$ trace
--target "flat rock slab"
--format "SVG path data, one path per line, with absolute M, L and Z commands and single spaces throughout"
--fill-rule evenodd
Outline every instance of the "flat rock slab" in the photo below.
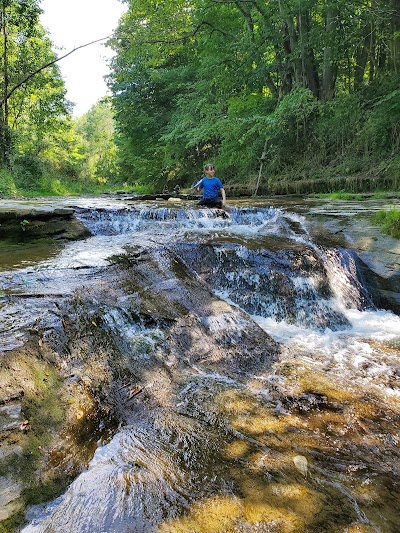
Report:
M 13 481 L 5 477 L 0 477 L 0 521 L 5 520 L 11 516 L 21 507 L 21 503 L 19 500 L 22 491 L 22 487 L 20 484 Z
M 6 205 L 0 205 L 0 239 L 10 240 L 27 241 L 46 238 L 51 238 L 69 240 L 74 240 L 84 238 L 91 234 L 84 225 L 74 217 L 75 209 L 67 207 L 38 204 L 38 205 L 7 202 Z
M 342 234 L 348 246 L 356 250 L 363 261 L 375 272 L 380 276 L 387 279 L 397 275 L 400 271 L 400 241 L 383 233 L 381 227 L 371 222 L 371 217 L 380 210 L 389 210 L 391 206 L 400 209 L 400 200 L 392 201 L 373 200 L 362 202 L 341 201 L 333 202 L 327 202 L 322 205 L 310 206 L 309 213 L 313 219 L 323 225 L 333 234 Z
M 36 219 L 42 220 L 54 217 L 72 218 L 74 215 L 74 210 L 71 208 L 43 206 L 31 206 L 23 207 L 20 205 L 0 207 L 0 221 L 20 220 L 27 219 L 27 220 Z
M 171 198 L 183 200 L 199 200 L 202 195 L 186 194 L 162 193 L 160 194 L 147 194 L 131 196 L 127 195 L 120 199 L 131 201 L 146 201 L 150 200 L 163 201 L 167 201 L 171 199 Z
M 22 421 L 21 406 L 20 404 L 8 404 L 10 405 L 0 406 L 0 433 L 16 429 L 20 426 Z

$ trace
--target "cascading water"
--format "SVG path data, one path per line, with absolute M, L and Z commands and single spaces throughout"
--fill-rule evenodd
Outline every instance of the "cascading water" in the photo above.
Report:
M 120 362 L 109 391 L 120 417 L 120 429 L 109 442 L 100 444 L 88 467 L 57 500 L 29 508 L 26 532 L 89 533 L 134 532 L 283 532 L 287 531 L 344 532 L 396 532 L 400 527 L 397 501 L 398 449 L 398 369 L 400 318 L 391 312 L 376 309 L 360 274 L 356 253 L 342 248 L 317 247 L 310 239 L 304 217 L 275 208 L 231 208 L 228 218 L 218 211 L 177 208 L 135 208 L 114 206 L 100 209 L 77 208 L 77 215 L 93 234 L 86 241 L 66 245 L 59 255 L 30 267 L 3 273 L 1 288 L 10 300 L 0 311 L 9 322 L 14 317 L 13 345 L 22 341 L 17 331 L 30 323 L 26 314 L 18 314 L 18 294 L 23 305 L 29 287 L 29 303 L 38 295 L 59 299 L 62 287 L 68 294 L 62 315 L 75 317 L 77 333 L 71 336 L 68 352 L 75 374 L 93 357 L 100 366 L 103 343 L 108 356 Z M 67 286 L 61 272 L 71 273 Z
M 149 229 L 163 232 L 168 231 L 179 231 L 193 229 L 197 230 L 202 229 L 214 231 L 218 229 L 229 228 L 234 232 L 259 231 L 274 233 L 276 229 L 290 231 L 288 224 L 284 220 L 280 209 L 270 208 L 246 208 L 242 209 L 232 208 L 228 215 L 221 211 L 207 209 L 152 208 L 144 207 L 140 209 L 131 209 L 125 208 L 106 210 L 81 209 L 77 212 L 77 216 L 94 235 L 117 235 L 123 233 L 143 231 Z

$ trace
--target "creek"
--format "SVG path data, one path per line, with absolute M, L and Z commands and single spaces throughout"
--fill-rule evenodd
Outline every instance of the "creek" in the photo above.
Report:
M 372 270 L 360 252 L 352 248 L 335 231 L 306 216 L 298 203 L 231 201 L 228 218 L 217 210 L 195 209 L 190 203 L 146 202 L 101 198 L 95 199 L 65 200 L 92 235 L 84 240 L 46 245 L 42 242 L 11 246 L 0 267 L 0 340 L 2 353 L 21 350 L 34 334 L 57 355 L 54 364 L 66 382 L 85 385 L 112 414 L 113 426 L 105 416 L 96 421 L 96 440 L 79 441 L 79 448 L 86 448 L 86 463 L 57 498 L 27 507 L 24 533 L 143 533 L 160 531 L 173 533 L 395 532 L 400 531 L 400 478 L 399 393 L 400 317 L 382 302 Z M 63 468 L 71 459 L 65 450 L 57 455 L 53 451 L 44 459 Z

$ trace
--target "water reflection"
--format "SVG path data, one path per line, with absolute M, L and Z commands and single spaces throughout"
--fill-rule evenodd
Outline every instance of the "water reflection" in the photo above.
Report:
M 14 270 L 27 267 L 57 256 L 62 248 L 63 245 L 52 240 L 38 241 L 32 243 L 25 243 L 4 242 L 0 243 L 0 271 Z

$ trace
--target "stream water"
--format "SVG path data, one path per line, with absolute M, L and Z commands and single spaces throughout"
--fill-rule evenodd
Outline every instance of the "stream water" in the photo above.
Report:
M 88 206 L 83 200 L 75 206 L 77 216 L 93 234 L 85 240 L 34 252 L 28 247 L 3 262 L 0 283 L 2 297 L 0 338 L 3 351 L 24 344 L 23 331 L 38 324 L 49 331 L 58 319 L 51 310 L 84 289 L 96 291 L 97 312 L 101 313 L 103 330 L 112 338 L 118 356 L 128 357 L 130 368 L 147 395 L 119 401 L 122 420 L 112 439 L 100 442 L 87 468 L 57 500 L 29 508 L 24 533 L 199 532 L 400 532 L 400 474 L 399 395 L 400 318 L 392 312 L 377 308 L 364 281 L 357 253 L 339 246 L 325 246 L 314 243 L 303 215 L 267 205 L 231 207 L 228 218 L 213 210 L 200 210 L 184 205 L 122 203 L 102 200 Z M 121 279 L 106 277 L 111 264 L 123 262 L 124 256 L 143 265 L 134 276 L 121 270 Z M 132 316 L 131 305 L 142 306 L 150 300 L 149 320 L 139 322 Z M 169 321 L 156 315 L 163 306 L 171 311 L 184 306 L 186 310 Z M 186 319 L 178 335 L 170 324 Z M 192 336 L 184 345 L 181 335 Z

